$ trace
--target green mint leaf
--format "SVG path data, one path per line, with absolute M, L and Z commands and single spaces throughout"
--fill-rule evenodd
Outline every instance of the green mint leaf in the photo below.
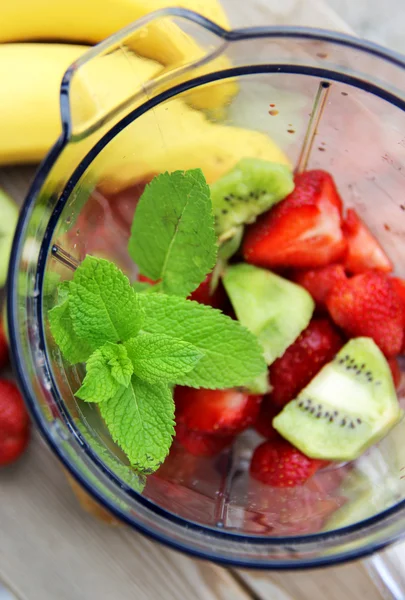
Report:
M 237 322 L 208 306 L 174 296 L 168 296 L 161 294 L 144 295 L 140 294 L 139 299 L 144 311 L 143 331 L 153 334 L 164 334 L 190 343 L 204 354 L 193 370 L 177 378 L 176 383 L 193 387 L 201 387 L 213 389 L 239 386 L 250 383 L 266 370 L 263 352 L 255 336 Z
M 100 412 L 108 428 L 113 439 L 123 450 L 134 467 L 145 474 L 154 472 L 162 463 L 169 451 L 174 433 L 174 404 L 171 392 L 165 384 L 161 383 L 151 384 L 140 379 L 134 375 L 128 388 L 121 387 L 113 397 L 99 405 Z
M 136 295 L 130 284 L 128 279 L 115 264 L 106 260 L 88 255 L 76 270 L 73 279 L 69 285 L 69 308 L 74 329 L 77 335 L 98 346 L 102 345 L 108 341 L 113 342 L 124 341 L 133 337 L 139 332 L 142 322 L 142 312 Z
M 138 293 L 146 291 L 152 287 L 150 283 L 146 282 L 138 281 L 134 281 L 131 285 L 132 289 L 137 293 Z
M 203 357 L 203 353 L 190 343 L 161 334 L 144 334 L 136 337 L 125 343 L 128 353 L 128 355 L 132 362 L 134 373 L 140 378 L 152 383 L 162 381 L 166 381 L 176 383 L 179 376 L 183 375 L 193 369 L 199 360 Z
M 76 425 L 83 437 L 100 459 L 109 467 L 111 471 L 121 479 L 126 485 L 139 493 L 143 492 L 146 482 L 146 476 L 133 470 L 132 467 L 124 463 L 124 456 L 119 458 L 115 457 L 112 451 L 104 444 L 103 440 L 97 438 L 89 432 L 85 426 L 80 421 L 75 420 Z
M 138 204 L 135 214 L 128 248 L 131 256 L 138 265 L 142 274 L 161 283 L 160 292 L 187 297 L 200 284 L 215 265 L 217 249 L 209 187 L 200 168 L 194 170 L 165 173 L 154 178 L 146 188 Z
M 72 364 L 85 362 L 96 348 L 93 344 L 78 337 L 74 330 L 69 308 L 69 300 L 67 299 L 61 304 L 56 306 L 49 311 L 48 315 L 51 332 L 65 359 Z
M 108 400 L 116 394 L 121 385 L 128 386 L 130 382 L 133 371 L 133 367 L 126 350 L 124 346 L 108 342 L 95 351 L 89 358 L 86 365 L 86 375 L 81 386 L 75 395 L 85 401 L 98 403 Z

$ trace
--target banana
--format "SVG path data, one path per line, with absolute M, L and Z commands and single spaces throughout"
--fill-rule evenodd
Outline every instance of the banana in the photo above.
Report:
M 0 42 L 7 42 L 41 40 L 63 40 L 90 44 L 97 43 L 134 21 L 156 10 L 175 6 L 193 10 L 212 20 L 225 29 L 229 28 L 228 20 L 220 4 L 215 0 L 34 0 L 2 0 L 1 13 Z M 150 57 L 164 63 L 165 56 L 171 57 L 171 49 L 158 46 L 155 51 L 157 55 Z M 153 52 L 153 45 L 151 41 L 151 52 Z
M 1 12 L 0 42 L 9 42 L 35 40 L 53 40 L 57 39 L 85 43 L 97 43 L 134 21 L 156 10 L 174 6 L 191 9 L 214 21 L 225 29 L 229 28 L 227 17 L 217 0 L 47 0 L 10 0 L 2 3 Z M 141 55 L 161 63 L 169 69 L 174 69 L 188 65 L 203 57 L 206 53 L 192 37 L 188 35 L 172 20 L 166 18 L 161 21 L 154 21 L 134 33 L 128 42 L 131 48 Z M 234 81 L 230 80 L 225 84 L 190 93 L 190 100 L 195 108 L 215 110 L 223 108 L 237 92 L 237 87 Z M 193 69 L 187 76 L 179 77 L 176 82 L 229 68 L 230 64 L 226 57 L 219 56 L 202 67 Z
M 62 131 L 59 104 L 60 85 L 63 75 L 67 68 L 88 49 L 88 46 L 61 44 L 0 44 L 0 80 L 8 84 L 0 86 L 0 164 L 40 162 L 55 142 Z M 135 56 L 129 56 L 128 60 L 122 55 L 114 55 L 103 57 L 102 63 L 90 63 L 92 76 L 87 89 L 84 84 L 72 96 L 72 114 L 76 120 L 85 121 L 95 114 L 101 98 L 107 98 L 109 106 L 102 106 L 107 109 L 123 99 L 128 92 L 149 79 L 162 69 L 161 65 Z M 97 77 L 98 71 L 102 72 L 103 77 Z
M 290 165 L 289 160 L 279 147 L 266 135 L 256 131 L 211 122 L 202 113 L 191 108 L 182 99 L 172 99 L 143 114 L 111 141 L 95 160 L 92 166 L 92 175 L 100 190 L 107 195 L 162 172 L 198 168 L 202 169 L 208 183 L 212 183 L 231 169 L 242 157 L 256 157 L 279 163 Z
M 250 156 L 288 164 L 288 159 L 267 135 L 254 131 L 212 122 L 201 112 L 192 108 L 180 96 L 159 105 L 134 121 L 110 142 L 95 159 L 90 171 L 91 185 L 95 184 L 106 193 L 114 192 L 155 173 L 201 167 L 209 184 L 232 168 L 241 157 Z M 59 110 L 59 87 L 65 69 L 86 50 L 87 46 L 33 43 L 29 44 L 0 44 L 0 78 L 8 84 L 0 88 L 0 164 L 40 161 L 61 133 Z M 74 127 L 86 128 L 96 119 L 150 79 L 158 77 L 163 68 L 159 63 L 132 55 L 113 53 L 86 64 L 84 70 L 79 69 L 75 77 L 70 100 Z M 112 124 L 108 123 L 78 143 L 69 145 L 78 151 L 74 156 L 76 165 Z

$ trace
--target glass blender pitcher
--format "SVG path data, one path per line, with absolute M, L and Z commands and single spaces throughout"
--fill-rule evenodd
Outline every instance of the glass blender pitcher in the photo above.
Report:
M 19 382 L 33 416 L 47 442 L 73 476 L 99 502 L 125 523 L 172 547 L 197 556 L 232 565 L 266 569 L 303 568 L 335 563 L 366 555 L 400 538 L 405 531 L 405 469 L 404 422 L 353 464 L 326 467 L 300 489 L 286 490 L 270 488 L 249 479 L 249 462 L 254 448 L 262 439 L 248 430 L 234 445 L 213 458 L 192 456 L 175 442 L 163 466 L 143 484 L 109 436 L 96 408 L 77 399 L 74 394 L 83 378 L 83 368 L 66 364 L 50 335 L 47 312 L 55 304 L 57 282 L 69 279 L 87 253 L 113 260 L 134 280 L 138 271 L 126 252 L 135 205 L 146 183 L 160 172 L 201 167 L 209 184 L 226 172 L 242 157 L 249 156 L 278 160 L 281 148 L 297 172 L 318 167 L 333 174 L 346 206 L 353 206 L 379 240 L 394 263 L 397 276 L 404 277 L 405 200 L 403 193 L 405 167 L 405 62 L 393 54 L 347 36 L 300 28 L 260 28 L 226 31 L 196 14 L 175 8 L 150 15 L 90 50 L 70 68 L 63 79 L 60 100 L 64 132 L 39 169 L 22 211 L 12 251 L 8 296 L 10 341 Z M 399 391 L 399 400 L 405 402 L 404 386 Z M 171 55 L 170 66 L 160 59 Z

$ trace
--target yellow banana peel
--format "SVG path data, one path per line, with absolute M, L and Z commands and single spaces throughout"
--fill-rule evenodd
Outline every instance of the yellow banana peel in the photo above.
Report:
M 1 11 L 0 42 L 14 42 L 36 40 L 60 40 L 84 43 L 97 43 L 134 21 L 156 10 L 175 6 L 193 10 L 212 20 L 224 28 L 229 28 L 228 20 L 218 0 L 46 0 L 11 0 L 3 3 Z M 152 22 L 134 33 L 127 44 L 140 55 L 159 62 L 170 69 L 176 69 L 192 63 L 209 53 L 213 48 L 204 49 L 189 35 L 183 32 L 178 24 L 168 17 Z M 190 102 L 197 108 L 214 110 L 222 109 L 237 92 L 237 87 L 234 81 L 230 80 L 225 84 L 216 88 L 214 93 L 210 90 L 199 90 L 189 95 Z M 185 76 L 179 76 L 178 82 L 212 72 L 227 69 L 231 65 L 226 57 L 221 56 L 200 67 L 192 70 Z
M 61 134 L 60 99 L 60 87 L 63 75 L 67 68 L 89 48 L 87 46 L 63 44 L 0 44 L 0 79 L 8 84 L 0 87 L 0 164 L 40 162 Z M 127 58 L 119 54 L 103 57 L 103 61 L 90 63 L 92 76 L 86 87 L 86 77 L 80 77 L 71 97 L 72 113 L 75 120 L 80 121 L 96 117 L 97 110 L 106 111 L 121 101 L 129 91 L 141 85 L 162 69 L 161 65 L 134 55 Z M 102 76 L 96 77 L 99 72 Z
M 258 132 L 211 122 L 203 113 L 190 107 L 184 100 L 178 97 L 157 106 L 138 118 L 114 138 L 96 158 L 88 177 L 89 181 L 107 193 L 114 192 L 156 173 L 178 169 L 201 168 L 210 183 L 232 168 L 241 157 L 250 156 L 288 164 L 288 160 L 279 147 L 266 135 Z M 85 46 L 35 43 L 29 44 L 0 44 L 0 77 L 9 84 L 0 88 L 0 164 L 7 164 L 38 161 L 43 158 L 61 133 L 61 124 L 59 112 L 59 88 L 65 69 L 86 50 Z M 150 80 L 162 73 L 162 65 L 150 60 L 120 53 L 116 53 L 88 62 L 72 82 L 71 107 L 74 126 L 82 126 L 83 132 L 96 119 Z M 111 121 L 79 142 L 70 145 L 76 164 L 111 126 Z

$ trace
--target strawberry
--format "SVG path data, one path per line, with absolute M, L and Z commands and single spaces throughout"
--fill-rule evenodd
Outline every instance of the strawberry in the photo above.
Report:
M 30 420 L 20 393 L 16 385 L 12 382 L 4 379 L 0 381 L 0 466 L 8 465 L 18 459 L 25 449 L 29 440 Z
M 0 322 L 0 368 L 3 368 L 8 364 L 9 360 L 8 342 L 4 327 L 4 324 L 2 320 Z
M 404 316 L 404 329 L 405 327 L 405 280 L 395 277 L 391 277 L 391 282 L 393 286 L 395 291 L 400 299 L 403 308 Z M 404 338 L 402 347 L 400 353 L 405 355 L 405 330 L 404 332 Z
M 348 244 L 348 247 L 344 265 L 348 272 L 355 274 L 364 272 L 368 270 L 373 269 L 385 272 L 391 272 L 393 268 L 392 264 L 381 246 L 363 222 L 359 217 L 354 209 L 349 209 L 345 220 L 342 227 L 343 232 Z
M 326 303 L 330 314 L 337 325 L 350 337 L 356 337 L 360 336 L 371 337 L 387 357 L 394 356 L 400 352 L 404 338 L 404 308 L 391 280 L 385 273 L 374 271 L 369 272 L 357 275 L 345 282 L 341 282 L 335 285 L 328 296 Z
M 319 309 L 323 309 L 327 306 L 325 304 L 326 298 L 333 286 L 337 283 L 347 279 L 343 266 L 339 264 L 334 264 L 316 269 L 295 272 L 292 278 L 297 283 L 306 289 L 311 294 Z
M 402 376 L 400 367 L 398 362 L 396 358 L 390 358 L 388 361 L 392 375 L 393 381 L 396 388 L 397 390 L 400 386 Z
M 275 487 L 295 487 L 304 484 L 319 468 L 325 464 L 325 461 L 318 460 L 309 458 L 293 446 L 286 440 L 279 436 L 278 438 L 265 442 L 257 447 L 253 455 L 250 467 L 250 473 L 253 478 L 265 484 Z
M 405 309 L 405 282 L 404 280 L 397 277 L 391 277 L 391 282 L 396 292 L 400 298 L 402 303 Z M 405 315 L 405 310 L 404 313 Z
M 254 425 L 255 429 L 259 433 L 268 440 L 276 438 L 280 434 L 273 428 L 272 422 L 275 416 L 280 412 L 281 408 L 277 406 L 272 402 L 271 395 L 265 395 L 263 398 L 258 416 Z
M 345 503 L 346 499 L 338 494 L 338 490 L 348 471 L 348 466 L 319 471 L 303 485 L 298 487 L 271 488 L 254 479 L 250 479 L 248 492 L 249 504 L 255 511 L 245 511 L 245 517 L 244 528 L 247 532 L 265 535 L 292 535 L 314 533 L 318 533 L 325 524 L 329 516 Z M 231 516 L 230 509 L 227 517 Z
M 156 175 L 152 174 L 133 184 L 129 187 L 108 196 L 108 201 L 111 207 L 115 219 L 127 232 L 129 234 L 137 204 L 144 191 L 146 186 Z
M 243 254 L 247 262 L 270 268 L 281 267 L 309 268 L 327 265 L 340 259 L 346 251 L 346 242 L 341 231 L 342 215 L 342 203 L 332 177 L 324 171 L 316 170 L 302 173 L 295 177 L 295 189 L 290 195 L 271 210 L 260 217 L 247 231 L 243 245 Z
M 285 352 L 283 356 L 276 360 L 269 368 L 270 380 L 272 387 L 271 400 L 274 405 L 280 408 L 296 397 L 300 390 L 304 388 L 325 364 L 331 361 L 344 343 L 340 336 L 328 319 L 313 319 L 308 326 Z
M 225 289 L 224 288 L 221 281 L 220 281 L 215 290 L 211 292 L 210 288 L 212 277 L 212 273 L 209 273 L 206 278 L 199 286 L 189 297 L 190 300 L 193 300 L 203 304 L 212 306 L 214 308 L 220 309 L 224 306 L 226 299 Z
M 225 448 L 231 445 L 235 438 L 235 435 L 225 435 L 225 436 L 206 434 L 191 430 L 181 423 L 176 425 L 176 440 L 191 454 L 195 456 L 206 456 L 208 457 L 217 455 Z
M 234 435 L 244 430 L 255 421 L 260 407 L 261 396 L 254 396 L 235 389 L 219 390 L 197 389 L 177 386 L 174 395 L 176 407 L 176 422 L 183 425 L 192 430 L 202 433 L 225 435 Z
M 211 272 L 198 287 L 197 289 L 192 292 L 188 299 L 207 305 L 211 306 L 218 309 L 223 308 L 227 300 L 224 288 L 222 282 L 219 283 L 215 290 L 211 293 L 210 287 L 212 276 Z M 156 282 L 145 276 L 140 274 L 138 277 L 139 281 L 153 284 Z

